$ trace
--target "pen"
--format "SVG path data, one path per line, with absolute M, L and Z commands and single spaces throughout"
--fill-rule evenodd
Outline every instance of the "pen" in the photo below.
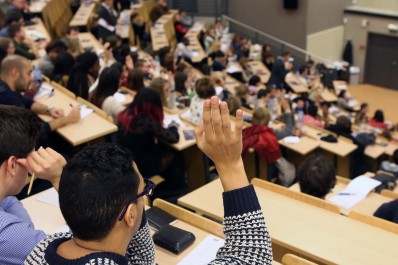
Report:
M 355 195 L 355 193 L 338 193 L 338 195 Z
M 27 193 L 27 195 L 29 195 L 31 191 L 33 185 L 34 177 L 35 179 L 35 174 L 33 173 L 31 177 L 30 183 L 29 186 Z

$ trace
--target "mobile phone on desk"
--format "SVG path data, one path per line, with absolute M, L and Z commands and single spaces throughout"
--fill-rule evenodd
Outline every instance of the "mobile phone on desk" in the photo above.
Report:
M 146 216 L 150 227 L 156 230 L 158 230 L 164 226 L 167 225 L 172 225 L 176 223 L 177 219 L 173 216 L 155 206 L 154 206 L 149 209 L 145 211 Z

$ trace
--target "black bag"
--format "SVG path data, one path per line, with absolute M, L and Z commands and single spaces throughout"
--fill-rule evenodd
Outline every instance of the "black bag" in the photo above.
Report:
M 383 183 L 381 184 L 375 188 L 375 190 L 378 194 L 379 193 L 384 189 L 393 190 L 396 186 L 397 185 L 395 179 L 396 178 L 392 176 L 384 173 L 378 173 L 372 178 L 379 181 Z
M 153 235 L 153 240 L 155 244 L 159 246 L 168 250 L 177 255 L 182 252 L 186 249 L 191 245 L 192 245 L 196 238 L 192 233 L 176 227 L 169 225 L 165 225 Z
M 375 144 L 376 140 L 376 139 L 375 135 L 368 133 L 358 133 L 356 137 L 356 142 L 360 147 L 365 148 L 370 145 L 371 145 Z

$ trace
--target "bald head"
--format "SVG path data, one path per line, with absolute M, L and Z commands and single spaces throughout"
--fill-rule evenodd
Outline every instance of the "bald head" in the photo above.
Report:
M 2 61 L 0 71 L 1 75 L 1 79 L 2 79 L 10 75 L 13 69 L 17 69 L 18 70 L 22 69 L 28 64 L 30 64 L 30 62 L 25 58 L 21 56 L 17 55 L 12 55 L 8 56 Z
M 24 91 L 29 88 L 30 82 L 32 81 L 31 75 L 32 69 L 30 61 L 25 58 L 18 55 L 10 55 L 5 58 L 1 63 L 0 74 L 1 79 L 9 85 L 12 90 L 17 91 Z

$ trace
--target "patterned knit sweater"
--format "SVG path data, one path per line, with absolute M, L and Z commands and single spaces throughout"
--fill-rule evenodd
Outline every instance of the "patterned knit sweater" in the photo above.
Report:
M 266 227 L 264 218 L 256 195 L 253 186 L 251 185 L 243 188 L 223 193 L 224 207 L 224 232 L 226 240 L 224 246 L 219 249 L 215 259 L 208 265 L 218 265 L 245 264 L 249 265 L 260 264 L 272 264 L 272 250 L 270 238 Z M 155 258 L 155 252 L 148 225 L 144 216 L 142 225 L 131 241 L 124 257 L 115 253 L 103 252 L 93 253 L 78 259 L 71 260 L 67 260 L 63 258 L 56 253 L 57 247 L 63 242 L 73 237 L 70 233 L 60 233 L 49 236 L 38 244 L 32 251 L 25 261 L 25 265 L 40 265 L 47 264 L 51 265 L 55 264 L 60 265 L 92 265 L 96 264 L 119 265 L 123 264 L 128 265 L 138 264 L 153 265 Z

